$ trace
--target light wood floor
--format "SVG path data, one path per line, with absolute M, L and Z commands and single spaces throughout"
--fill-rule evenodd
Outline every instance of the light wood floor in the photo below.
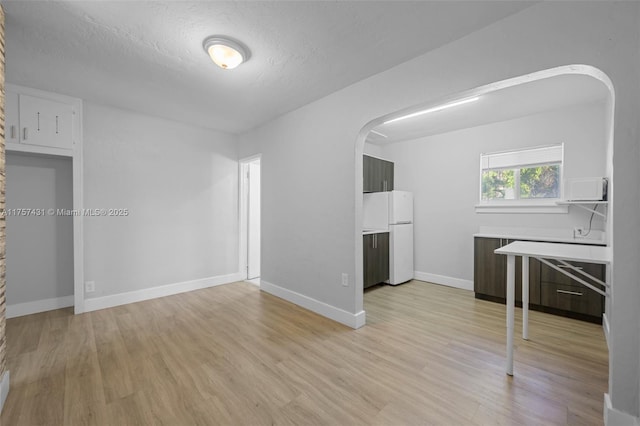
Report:
M 412 424 L 475 425 L 547 424 L 602 425 L 603 394 L 607 386 L 607 353 L 601 326 L 531 311 L 530 342 L 516 338 L 515 375 L 512 379 L 504 374 L 505 350 L 505 306 L 473 299 L 473 293 L 414 281 L 398 287 L 375 287 L 364 294 L 368 325 L 355 331 L 264 293 L 251 284 L 238 283 L 75 316 L 67 309 L 8 320 L 7 329 L 11 390 L 0 419 L 3 426 L 15 425 L 234 424 L 319 424 L 342 425 L 370 424 L 393 425 Z M 520 309 L 516 309 L 516 323 L 519 327 Z

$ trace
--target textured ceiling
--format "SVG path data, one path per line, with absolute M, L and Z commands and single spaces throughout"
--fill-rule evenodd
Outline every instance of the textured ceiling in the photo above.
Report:
M 66 94 L 84 99 L 235 133 L 245 131 L 346 86 L 464 36 L 529 6 L 531 2 L 477 1 L 454 1 L 431 2 L 369 1 L 340 2 L 316 1 L 284 2 L 205 2 L 73 1 L 69 2 L 3 1 L 6 15 L 6 76 L 8 82 Z M 202 50 L 202 40 L 212 34 L 223 34 L 239 39 L 251 49 L 251 59 L 236 70 L 226 71 L 216 67 Z
M 533 81 L 491 92 L 481 96 L 477 101 L 414 117 L 377 126 L 367 137 L 367 142 L 382 145 L 464 129 L 550 111 L 581 104 L 606 101 L 609 91 L 601 81 L 589 76 L 576 74 L 567 74 Z

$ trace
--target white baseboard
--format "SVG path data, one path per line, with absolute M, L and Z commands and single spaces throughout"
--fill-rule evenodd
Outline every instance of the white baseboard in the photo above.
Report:
M 366 319 L 365 311 L 361 311 L 356 314 L 351 313 L 317 300 L 285 288 L 276 285 L 261 279 L 261 290 L 278 297 L 309 310 L 323 316 L 343 324 L 355 329 L 362 327 L 365 323 Z
M 40 300 L 29 302 L 7 305 L 6 308 L 6 318 L 11 318 L 58 309 L 74 306 L 74 295 L 69 296 L 47 299 Z
M 609 347 L 609 339 L 610 327 L 608 319 L 606 313 L 603 313 L 603 321 L 602 325 L 607 345 L 608 349 Z
M 155 287 L 101 297 L 85 299 L 84 304 L 84 311 L 88 312 L 118 306 L 143 301 L 211 287 L 244 280 L 244 276 L 240 272 L 231 274 L 200 279 Z
M 610 396 L 607 392 L 604 395 L 604 422 L 605 426 L 640 426 L 640 418 L 631 415 L 613 408 L 612 405 Z
M 474 288 L 473 281 L 456 278 L 418 271 L 414 271 L 414 279 L 433 283 L 441 285 L 473 291 Z
M 8 395 L 10 386 L 10 375 L 9 371 L 5 371 L 1 381 L 0 382 L 0 413 L 1 413 L 6 399 Z

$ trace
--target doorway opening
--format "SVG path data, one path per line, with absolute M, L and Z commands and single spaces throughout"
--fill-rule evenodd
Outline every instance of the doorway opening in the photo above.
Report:
M 260 267 L 261 262 L 261 160 L 260 155 L 240 160 L 241 191 L 240 204 L 241 213 L 240 218 L 241 223 L 240 230 L 240 242 L 241 269 L 247 281 L 259 286 L 261 273 Z
M 74 217 L 60 212 L 73 211 L 73 191 L 72 158 L 66 157 L 8 151 L 6 155 L 7 233 L 7 317 L 9 318 L 74 306 Z

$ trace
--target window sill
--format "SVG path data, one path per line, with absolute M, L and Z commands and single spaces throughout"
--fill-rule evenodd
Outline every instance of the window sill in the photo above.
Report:
M 480 214 L 493 213 L 526 214 L 564 214 L 568 213 L 568 205 L 557 205 L 555 201 L 548 203 L 538 203 L 534 204 L 530 203 L 520 203 L 516 202 L 510 203 L 495 203 L 479 204 L 475 206 L 475 212 Z

